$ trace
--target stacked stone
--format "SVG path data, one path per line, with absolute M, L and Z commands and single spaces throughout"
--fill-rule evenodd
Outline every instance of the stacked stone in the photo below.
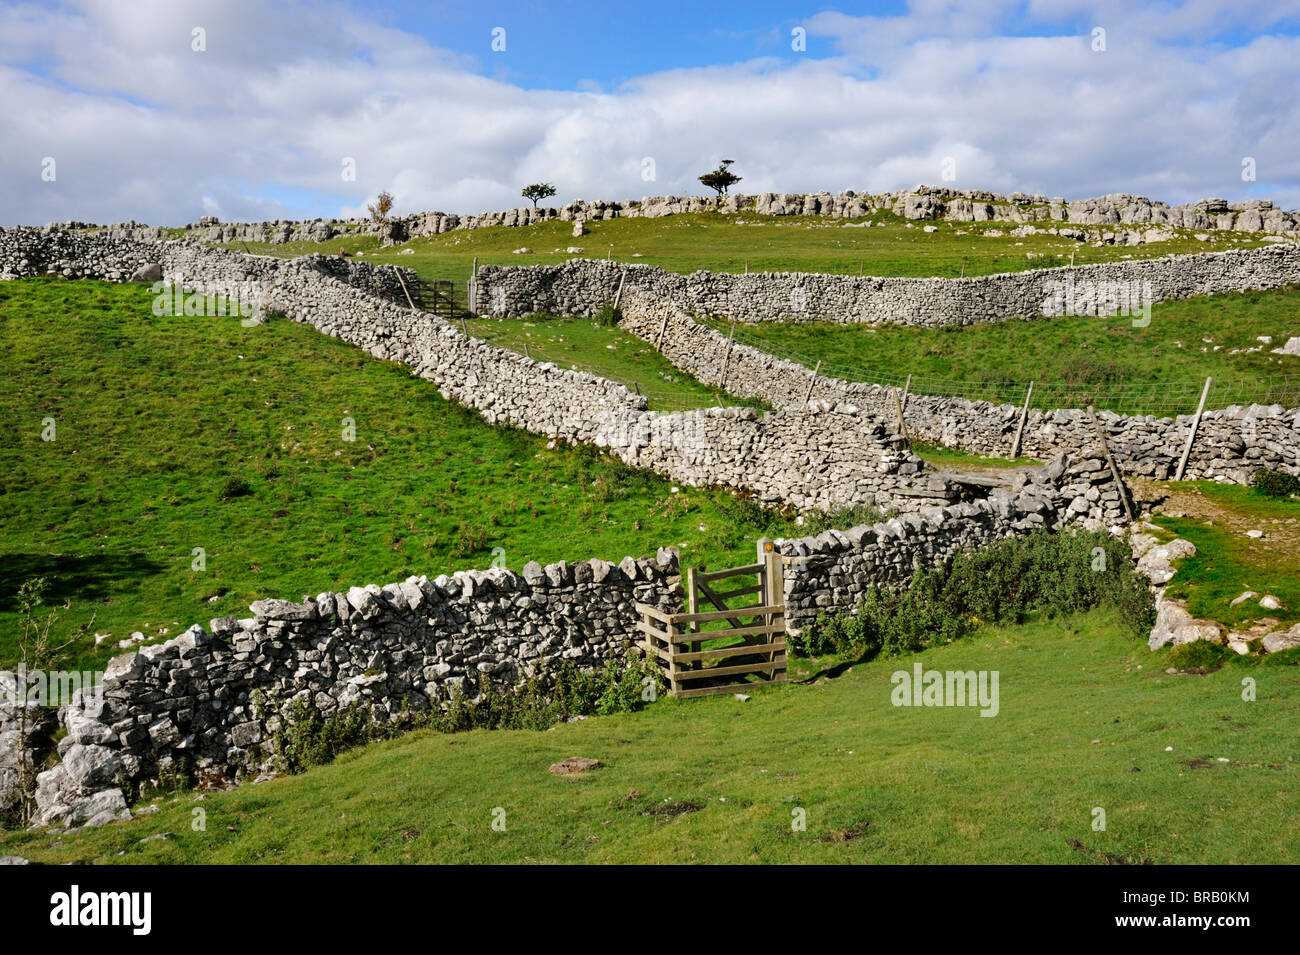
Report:
M 621 284 L 624 296 L 637 291 L 695 314 L 725 316 L 746 324 L 766 321 L 895 324 L 923 327 L 940 327 L 1014 318 L 1033 319 L 1058 315 L 1067 294 L 1079 311 L 1095 310 L 1112 288 L 1133 290 L 1135 306 L 1210 294 L 1279 288 L 1300 283 L 1300 246 L 1290 243 L 1255 248 L 950 279 L 840 276 L 817 273 L 714 273 L 701 270 L 684 276 L 653 267 L 578 258 L 553 266 L 481 266 L 478 273 L 476 299 L 483 314 L 498 318 L 518 317 L 538 312 L 589 317 L 613 299 Z
M 381 587 L 368 585 L 297 602 L 275 599 L 255 601 L 249 619 L 218 618 L 205 630 L 196 624 L 176 639 L 113 659 L 95 696 L 64 708 L 59 714 L 69 734 L 59 743 L 60 764 L 38 777 L 36 825 L 69 826 L 117 818 L 125 808 L 120 783 L 135 785 L 185 768 L 210 781 L 239 779 L 272 768 L 276 737 L 298 700 L 325 717 L 356 704 L 381 723 L 446 702 L 459 686 L 476 697 L 481 673 L 502 686 L 542 670 L 553 672 L 565 661 L 588 670 L 625 657 L 636 635 L 638 601 L 672 613 L 682 609 L 677 553 L 662 548 L 656 558 L 527 564 L 519 574 L 503 568 L 408 579 Z
M 1120 495 L 1127 490 L 1114 484 L 1104 463 L 1098 457 L 1062 456 L 1043 468 L 1021 470 L 1010 488 L 995 488 L 986 499 L 921 508 L 876 524 L 828 530 L 816 536 L 776 541 L 776 550 L 790 561 L 784 584 L 788 629 L 796 633 L 815 622 L 819 614 L 834 607 L 854 607 L 873 586 L 896 588 L 906 585 L 918 568 L 933 567 L 960 552 L 970 552 L 1007 538 L 1077 523 L 1088 529 L 1107 527 L 1117 532 L 1127 522 Z
M 341 235 L 377 235 L 392 243 L 457 230 L 492 226 L 519 227 L 556 219 L 563 221 L 640 217 L 653 218 L 697 212 L 746 213 L 768 216 L 804 215 L 856 219 L 883 211 L 915 221 L 942 220 L 955 222 L 1070 223 L 1085 226 L 1154 226 L 1161 229 L 1229 230 L 1294 235 L 1300 228 L 1300 213 L 1275 208 L 1271 200 L 1228 201 L 1218 197 L 1176 206 L 1138 196 L 1118 194 L 1067 202 L 1064 198 L 919 185 L 915 189 L 873 195 L 854 191 L 713 196 L 654 196 L 619 201 L 578 199 L 560 207 L 520 207 L 468 216 L 429 210 L 379 221 L 372 218 L 279 220 L 250 223 L 221 223 L 214 217 L 204 217 L 185 227 L 188 237 L 205 242 L 228 243 L 242 240 L 262 243 L 323 242 Z M 166 230 L 133 222 L 104 227 L 115 238 L 154 240 L 166 238 Z M 1110 232 L 1110 241 L 1132 245 L 1138 232 Z M 88 229 L 97 227 L 87 222 L 52 223 L 47 228 Z
M 656 346 L 671 363 L 705 383 L 720 386 L 743 398 L 758 398 L 780 409 L 804 409 L 809 401 L 849 404 L 886 422 L 896 420 L 894 388 L 816 375 L 808 367 L 773 356 L 757 348 L 729 340 L 728 336 L 695 321 L 681 309 L 641 293 L 624 294 L 622 328 Z M 1105 433 L 1114 458 L 1125 473 L 1163 479 L 1174 477 L 1194 416 L 1129 416 L 1101 410 L 1095 422 L 1087 411 L 1076 409 L 1034 410 L 1028 413 L 1019 453 L 1045 460 L 1063 452 L 1080 450 L 1096 441 L 1098 422 Z M 1277 405 L 1250 405 L 1209 411 L 1202 414 L 1185 477 L 1248 484 L 1260 466 L 1300 475 L 1300 412 Z M 1009 454 L 1022 410 L 1017 405 L 915 394 L 909 395 L 905 416 L 909 435 L 917 441 L 982 454 Z

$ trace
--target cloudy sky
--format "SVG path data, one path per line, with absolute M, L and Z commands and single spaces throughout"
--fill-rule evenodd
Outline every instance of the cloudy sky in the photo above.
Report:
M 701 192 L 695 177 L 729 157 L 744 180 L 738 191 L 890 190 L 928 183 L 1079 198 L 1127 191 L 1176 202 L 1211 196 L 1271 198 L 1290 209 L 1300 205 L 1300 0 L 1137 2 L 1133 0 L 919 0 L 836 9 L 796 2 L 711 2 L 702 10 L 675 3 L 271 2 L 264 0 L 44 0 L 0 4 L 0 224 L 77 220 L 183 224 L 205 214 L 240 220 L 357 214 L 381 188 L 395 193 L 398 211 L 474 212 L 521 205 L 520 186 L 542 179 L 558 186 L 557 201 Z M 1245 160 L 1253 160 L 1254 180 L 1242 177 Z

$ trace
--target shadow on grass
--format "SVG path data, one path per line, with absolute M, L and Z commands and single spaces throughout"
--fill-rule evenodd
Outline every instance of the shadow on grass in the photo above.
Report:
M 49 606 L 73 600 L 80 602 L 100 601 L 107 597 L 111 589 L 120 582 L 143 579 L 163 571 L 164 565 L 140 553 L 98 554 L 86 556 L 64 554 L 0 553 L 0 609 L 12 609 L 12 602 L 23 582 L 35 577 L 45 577 L 50 583 L 44 602 Z

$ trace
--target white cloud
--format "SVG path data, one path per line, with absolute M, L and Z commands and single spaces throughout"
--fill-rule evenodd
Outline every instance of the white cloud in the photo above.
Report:
M 724 157 L 736 159 L 743 191 L 884 190 L 940 182 L 944 158 L 956 160 L 956 187 L 1031 191 L 1076 198 L 1123 190 L 1178 202 L 1208 196 L 1268 195 L 1292 209 L 1300 204 L 1300 106 L 1295 75 L 1300 39 L 1263 34 L 1237 47 L 1214 39 L 1222 30 L 1267 31 L 1300 8 L 1300 0 L 1146 6 L 1110 0 L 1089 3 L 919 0 L 900 18 L 855 18 L 827 12 L 807 21 L 813 54 L 655 73 L 606 91 L 593 82 L 571 92 L 528 90 L 480 74 L 480 64 L 371 21 L 339 4 L 266 5 L 247 0 L 180 5 L 162 0 L 86 1 L 61 10 L 26 4 L 0 9 L 0 223 L 128 219 L 173 225 L 210 213 L 236 219 L 358 214 L 379 190 L 391 189 L 402 212 L 429 209 L 469 212 L 526 204 L 517 190 L 538 178 L 557 183 L 560 201 L 700 192 L 694 177 Z M 1105 25 L 1109 49 L 1095 54 L 1082 23 Z M 1258 183 L 1239 180 L 1243 156 L 1257 159 Z M 41 160 L 57 159 L 57 181 L 41 181 Z M 642 181 L 642 157 L 654 157 L 658 180 Z M 190 49 L 195 26 L 206 29 L 206 52 Z M 339 175 L 344 156 L 356 159 L 355 183 Z M 1011 16 L 1036 29 L 1007 30 Z

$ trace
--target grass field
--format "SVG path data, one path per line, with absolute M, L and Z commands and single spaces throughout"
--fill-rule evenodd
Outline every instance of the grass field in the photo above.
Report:
M 775 515 L 767 528 L 754 527 L 728 494 L 682 488 L 587 450 L 548 450 L 544 439 L 491 426 L 441 398 L 433 384 L 412 378 L 408 370 L 284 319 L 248 329 L 232 318 L 153 317 L 147 286 L 42 280 L 0 283 L 0 339 L 5 387 L 0 394 L 0 413 L 12 435 L 0 452 L 0 666 L 12 661 L 16 637 L 13 595 L 29 576 L 48 576 L 67 628 L 95 618 L 95 631 L 112 635 L 101 647 L 77 647 L 76 664 L 103 663 L 134 630 L 158 638 L 224 614 L 247 615 L 250 600 L 271 596 L 292 599 L 330 589 L 489 566 L 499 547 L 516 571 L 527 562 L 653 555 L 659 546 L 679 545 L 684 563 L 721 567 L 751 562 L 759 533 L 796 529 Z M 43 419 L 55 419 L 55 441 L 42 441 Z M 343 441 L 343 418 L 355 420 L 356 441 Z M 196 571 L 194 548 L 204 548 L 205 569 Z M 226 482 L 246 481 L 248 494 Z
M 1127 317 L 1066 317 L 1044 320 L 996 322 L 936 329 L 895 326 L 764 323 L 737 328 L 736 339 L 812 367 L 821 360 L 824 375 L 899 384 L 910 374 L 915 394 L 949 394 L 954 388 L 966 397 L 1020 403 L 1029 380 L 1036 383 L 1032 405 L 1041 408 L 1098 406 L 1126 413 L 1193 413 L 1207 375 L 1218 381 L 1207 408 L 1252 401 L 1300 405 L 1300 358 L 1271 354 L 1271 349 L 1300 334 L 1300 290 L 1292 288 L 1178 300 L 1153 306 L 1150 324 L 1139 328 Z M 726 332 L 728 323 L 714 319 L 713 326 Z M 1258 341 L 1259 336 L 1272 337 L 1271 345 Z
M 1030 380 L 1036 381 L 1035 407 L 1099 407 L 1127 413 L 1175 414 L 1193 412 L 1206 376 L 1217 378 L 1208 407 L 1250 402 L 1300 404 L 1300 359 L 1272 354 L 1271 349 L 1300 333 L 1300 290 L 1281 290 L 1199 298 L 1154 306 L 1149 325 L 1135 327 L 1131 318 L 1066 317 L 1050 321 L 1000 322 L 941 329 L 766 323 L 739 329 L 738 339 L 812 367 L 821 360 L 824 372 L 845 378 L 901 384 L 912 374 L 913 391 L 1019 403 Z M 1050 236 L 984 238 L 982 232 L 1006 228 L 997 224 L 939 223 L 932 234 L 888 214 L 874 217 L 884 225 L 870 228 L 818 217 L 747 217 L 700 213 L 655 219 L 619 219 L 590 223 L 591 235 L 573 239 L 567 223 L 553 222 L 520 228 L 490 227 L 419 239 L 386 250 L 372 237 L 340 237 L 325 243 L 298 242 L 285 245 L 229 244 L 229 248 L 282 255 L 337 251 L 364 252 L 369 261 L 407 265 L 427 280 L 454 280 L 461 302 L 472 263 L 516 265 L 560 263 L 572 257 L 565 248 L 582 247 L 582 255 L 653 264 L 676 272 L 766 270 L 912 276 L 976 275 L 1068 264 L 1071 251 L 1077 264 L 1260 245 L 1258 237 L 1215 233 L 1212 243 L 1189 239 L 1135 247 L 1096 247 Z M 633 364 L 609 353 L 600 335 L 573 334 L 564 341 L 539 342 L 536 322 L 476 323 L 475 331 L 519 351 L 525 342 L 550 359 L 626 381 L 653 377 L 665 407 L 677 407 L 677 387 L 662 384 L 672 372 L 645 353 Z M 552 337 L 558 327 L 547 321 L 541 329 Z M 512 254 L 520 246 L 534 249 L 532 254 Z M 1271 335 L 1269 346 L 1256 339 Z
M 1167 653 L 1152 654 L 1101 611 L 1085 616 L 982 631 L 971 639 L 920 654 L 850 666 L 832 659 L 807 663 L 802 682 L 754 693 L 746 704 L 724 697 L 657 703 L 642 713 L 594 718 L 544 731 L 477 731 L 452 737 L 424 731 L 347 753 L 330 766 L 229 792 L 164 796 L 157 813 L 118 825 L 55 837 L 42 833 L 0 833 L 0 851 L 44 862 L 164 863 L 847 862 L 906 863 L 1296 863 L 1300 858 L 1300 791 L 1294 745 L 1300 734 L 1300 668 L 1238 661 L 1207 675 L 1166 675 Z M 894 707 L 891 674 L 917 663 L 934 670 L 997 670 L 1000 706 L 992 719 L 969 707 Z M 570 781 L 548 774 L 547 765 L 574 755 L 594 757 L 604 766 Z M 1243 701 L 1242 678 L 1257 680 L 1257 700 Z M 1105 831 L 1092 829 L 1098 808 L 1105 812 Z M 802 809 L 806 830 L 792 828 Z
M 1175 562 L 1177 573 L 1165 591 L 1169 597 L 1186 599 L 1192 616 L 1211 619 L 1232 626 L 1271 616 L 1288 625 L 1300 619 L 1300 501 L 1267 498 L 1252 488 L 1208 482 L 1189 482 L 1181 484 L 1158 483 L 1168 497 L 1151 521 L 1165 531 L 1157 536 L 1166 541 L 1180 536 L 1195 545 L 1198 553 Z M 1253 599 L 1233 607 L 1231 601 L 1247 590 L 1277 596 L 1283 605 L 1279 610 L 1263 611 Z M 1256 539 L 1246 536 L 1249 530 L 1264 531 L 1264 537 Z
M 618 381 L 648 397 L 652 410 L 669 411 L 721 403 L 764 408 L 761 402 L 731 396 L 720 389 L 707 387 L 674 366 L 649 344 L 615 326 L 606 326 L 584 318 L 535 317 L 525 320 L 474 319 L 467 322 L 470 334 L 536 359 L 555 362 L 561 367 L 575 368 Z
M 522 227 L 486 227 L 415 239 L 384 251 L 375 237 L 341 236 L 324 243 L 302 242 L 278 245 L 231 242 L 229 248 L 285 255 L 336 251 L 365 252 L 368 258 L 412 267 L 426 280 L 452 280 L 462 286 L 476 257 L 480 264 L 511 265 L 557 264 L 577 256 L 653 265 L 682 274 L 702 269 L 721 272 L 796 271 L 875 276 L 951 277 L 1060 266 L 1091 263 L 1258 246 L 1258 234 L 1213 232 L 1211 241 L 1199 242 L 1188 231 L 1172 241 L 1135 246 L 1096 246 L 1050 235 L 1014 237 L 1005 234 L 1015 226 L 1002 223 L 933 223 L 938 231 L 924 233 L 925 223 L 910 223 L 889 213 L 877 213 L 874 227 L 863 227 L 861 221 L 799 216 L 772 217 L 741 214 L 693 213 L 654 219 L 630 218 L 588 222 L 589 235 L 572 237 L 572 223 L 553 221 Z M 519 247 L 533 250 L 528 254 L 514 254 Z M 1004 233 L 999 238 L 984 235 L 989 231 Z M 569 247 L 583 249 L 581 253 L 567 253 Z

